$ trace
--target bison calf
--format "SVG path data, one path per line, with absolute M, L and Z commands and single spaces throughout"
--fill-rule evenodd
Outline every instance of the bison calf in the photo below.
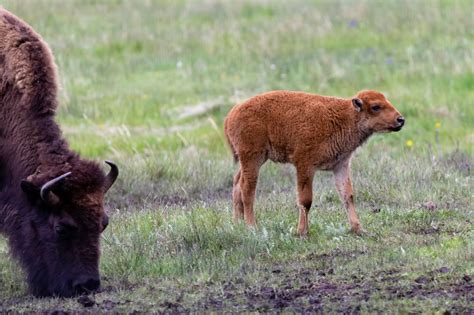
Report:
M 234 220 L 244 218 L 246 223 L 251 226 L 256 225 L 253 207 L 259 169 L 269 159 L 276 162 L 293 164 L 296 168 L 297 178 L 298 205 L 300 210 L 298 230 L 299 235 L 304 236 L 308 233 L 308 213 L 312 203 L 312 187 L 313 177 L 316 170 L 333 170 L 337 189 L 346 208 L 352 231 L 358 234 L 363 230 L 355 210 L 350 174 L 350 163 L 353 152 L 374 133 L 381 132 L 399 131 L 403 127 L 405 120 L 381 92 L 367 90 L 359 92 L 352 100 L 291 91 L 275 91 L 258 95 L 233 108 L 225 119 L 225 134 L 235 159 L 240 161 L 240 167 L 234 177 L 233 188 L 233 198 Z

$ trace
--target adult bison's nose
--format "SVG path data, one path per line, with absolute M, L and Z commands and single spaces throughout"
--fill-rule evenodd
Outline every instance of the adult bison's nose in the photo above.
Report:
M 99 278 L 89 277 L 84 277 L 75 281 L 73 285 L 75 291 L 79 294 L 92 292 L 98 290 L 100 287 L 100 280 Z
M 397 119 L 398 124 L 399 122 L 400 127 L 404 125 L 405 121 L 405 118 L 403 116 L 399 116 Z

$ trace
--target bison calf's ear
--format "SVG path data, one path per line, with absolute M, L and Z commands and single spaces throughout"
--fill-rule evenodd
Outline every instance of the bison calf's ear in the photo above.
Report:
M 352 101 L 353 106 L 355 107 L 358 112 L 360 112 L 362 108 L 363 103 L 361 99 L 357 98 L 353 98 Z

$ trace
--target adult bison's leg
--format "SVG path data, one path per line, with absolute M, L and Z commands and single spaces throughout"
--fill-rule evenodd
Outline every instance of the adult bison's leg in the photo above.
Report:
M 350 159 L 334 169 L 334 174 L 336 187 L 343 202 L 347 210 L 349 222 L 351 226 L 351 230 L 356 234 L 360 234 L 363 230 L 355 210 L 354 198 L 350 176 Z
M 312 203 L 312 185 L 315 169 L 311 166 L 296 166 L 297 174 L 297 187 L 298 199 L 299 217 L 298 232 L 299 236 L 303 237 L 307 236 L 308 231 L 309 227 L 309 211 L 311 207 Z
M 256 222 L 253 208 L 255 197 L 255 192 L 258 178 L 259 168 L 264 163 L 260 163 L 259 159 L 245 160 L 241 159 L 241 171 L 239 183 L 244 211 L 244 218 L 247 225 L 252 226 L 256 226 Z
M 238 221 L 239 219 L 243 219 L 244 215 L 244 207 L 242 199 L 242 194 L 240 186 L 241 171 L 240 167 L 234 176 L 233 185 L 233 189 L 232 193 L 233 201 L 233 215 L 234 221 Z

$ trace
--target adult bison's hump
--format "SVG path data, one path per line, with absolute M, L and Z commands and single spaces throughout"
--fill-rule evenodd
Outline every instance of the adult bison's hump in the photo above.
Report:
M 5 111 L 29 110 L 36 114 L 42 115 L 55 109 L 57 105 L 57 83 L 56 68 L 51 51 L 40 35 L 33 30 L 29 25 L 17 17 L 0 7 L 0 107 L 3 107 L 0 112 L 0 120 L 9 114 Z

